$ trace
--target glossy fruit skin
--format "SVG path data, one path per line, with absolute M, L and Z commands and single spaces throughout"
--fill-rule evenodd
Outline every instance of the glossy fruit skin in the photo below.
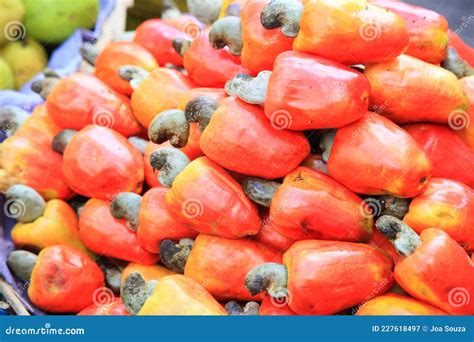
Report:
M 181 96 L 178 105 L 177 109 L 184 111 L 188 102 L 200 96 L 205 96 L 215 100 L 219 103 L 228 96 L 225 90 L 221 88 L 195 88 L 188 91 Z M 180 150 L 184 153 L 192 160 L 204 155 L 204 153 L 200 147 L 201 131 L 198 123 L 190 123 L 190 132 L 187 144 Z
M 401 54 L 407 49 L 409 42 L 408 30 L 402 18 L 393 13 L 359 0 L 305 0 L 304 9 L 300 22 L 300 30 L 293 46 L 294 50 L 313 54 L 330 59 L 343 64 L 349 65 L 361 63 L 378 63 L 390 60 Z
M 435 12 L 425 8 L 397 1 L 389 0 L 371 0 L 370 2 L 376 5 L 384 8 L 400 16 L 405 22 L 408 29 L 410 44 L 405 54 L 412 56 L 432 64 L 439 64 L 447 57 L 448 35 L 448 22 L 445 17 Z
M 53 138 L 61 130 L 51 119 L 48 114 L 44 105 L 40 105 L 35 110 L 13 136 L 5 140 L 2 144 L 1 164 L 3 169 L 9 174 L 16 177 L 24 184 L 33 188 L 41 194 L 46 200 L 58 198 L 61 199 L 67 199 L 73 194 L 66 182 L 65 178 L 61 169 L 61 155 L 52 150 L 51 145 Z
M 171 42 L 175 39 L 191 39 L 191 37 L 177 28 L 159 19 L 149 19 L 142 23 L 135 31 L 134 42 L 140 45 L 151 53 L 159 64 L 163 66 L 167 64 L 172 64 L 178 66 L 183 66 L 183 59 L 174 49 Z
M 235 76 L 242 73 L 247 74 L 251 73 L 241 65 L 240 57 L 230 54 L 227 48 L 219 50 L 214 48 L 210 45 L 207 31 L 194 39 L 191 46 L 186 52 L 184 56 L 184 66 L 189 75 L 189 77 L 198 87 L 223 88 L 226 82 Z
M 362 119 L 337 131 L 328 162 L 329 175 L 356 193 L 372 195 L 390 194 L 404 198 L 413 197 L 419 194 L 426 188 L 432 173 L 432 164 L 425 152 L 408 133 L 388 119 L 376 113 L 368 112 Z
M 472 66 L 474 67 L 474 48 L 473 48 L 467 44 L 454 32 L 450 30 L 449 31 L 449 46 L 455 49 L 459 56 L 467 62 Z
M 242 174 L 271 179 L 279 178 L 285 176 L 300 164 L 310 152 L 310 146 L 303 133 L 277 129 L 267 120 L 261 107 L 248 104 L 238 99 L 232 97 L 224 100 L 213 115 L 209 124 L 201 135 L 200 146 L 205 155 L 223 167 Z
M 375 292 L 380 295 L 387 291 L 391 287 L 393 280 L 393 264 L 391 258 L 382 251 L 369 245 L 355 243 L 336 241 L 307 240 L 297 242 L 284 254 L 283 259 L 288 271 L 288 289 L 291 300 L 288 305 L 297 315 L 327 315 L 334 314 L 344 309 L 349 308 L 365 300 Z
M 137 272 L 142 276 L 145 281 L 154 280 L 159 280 L 165 276 L 172 275 L 177 273 L 172 271 L 160 264 L 150 265 L 144 265 L 131 262 L 123 269 L 121 277 L 121 282 L 123 285 L 128 275 Z
M 61 245 L 57 245 L 44 248 L 39 254 L 38 259 L 33 271 L 28 289 L 28 296 L 32 303 L 39 308 L 45 311 L 57 313 L 76 313 L 92 304 L 95 291 L 104 286 L 104 276 L 102 271 L 97 265 L 87 254 L 72 247 Z
M 124 80 L 119 76 L 118 71 L 119 67 L 126 65 L 136 66 L 144 69 L 147 71 L 151 71 L 158 67 L 158 64 L 152 54 L 138 44 L 130 42 L 120 41 L 110 43 L 99 55 L 95 63 L 95 75 L 111 88 L 123 95 L 130 96 L 133 91 L 128 81 Z
M 174 217 L 201 233 L 212 234 L 229 238 L 239 238 L 256 234 L 260 228 L 260 221 L 256 206 L 247 198 L 240 185 L 221 167 L 206 157 L 200 157 L 190 163 L 175 179 L 172 187 L 165 197 L 165 205 Z
M 263 9 L 270 1 L 268 0 L 251 0 L 246 3 L 241 12 L 242 28 L 242 35 L 243 47 L 241 55 L 242 65 L 255 75 L 261 71 L 266 70 L 273 71 L 273 65 L 276 58 L 283 52 L 292 50 L 294 39 L 287 37 L 279 32 L 280 29 L 268 30 L 263 27 L 260 21 L 260 16 Z
M 364 73 L 371 85 L 372 89 L 370 100 L 370 106 L 396 123 L 429 122 L 448 123 L 451 115 L 457 111 L 467 109 L 467 100 L 457 79 L 454 74 L 438 66 L 433 65 L 407 55 L 402 55 L 391 61 L 367 66 Z
M 282 253 L 289 249 L 294 241 L 293 240 L 282 235 L 277 231 L 273 227 L 270 221 L 270 217 L 269 210 L 265 208 L 261 214 L 261 227 L 259 232 L 254 236 L 254 240 L 258 242 L 268 246 Z
M 164 239 L 179 240 L 183 238 L 193 238 L 197 236 L 198 232 L 190 228 L 186 225 L 175 219 L 168 211 L 165 207 L 165 196 L 168 191 L 168 188 L 153 188 L 146 192 L 142 199 L 139 214 L 139 226 L 137 232 L 138 241 L 143 248 L 152 253 L 160 254 L 160 242 Z
M 274 124 L 279 125 L 278 120 L 286 121 L 282 128 L 294 130 L 304 130 L 342 127 L 360 119 L 368 109 L 369 103 L 370 85 L 364 75 L 339 63 L 323 58 L 299 52 L 283 52 L 275 61 L 274 69 L 269 81 L 265 106 L 265 114 Z
M 131 108 L 129 99 L 113 90 L 100 80 L 93 75 L 81 72 L 78 72 L 59 80 L 48 97 L 46 103 L 46 107 L 49 115 L 58 126 L 63 129 L 69 129 L 80 130 L 86 126 L 92 124 L 104 126 L 111 128 L 127 137 L 136 134 L 140 131 L 140 127 L 134 116 Z
M 247 273 L 254 267 L 265 263 L 272 262 L 281 263 L 282 255 L 271 248 L 257 242 L 246 239 L 228 239 L 210 235 L 200 234 L 196 239 L 189 257 L 186 264 L 184 275 L 195 280 L 201 284 L 219 301 L 230 300 L 230 299 L 246 301 L 253 300 L 262 300 L 264 296 L 263 293 L 256 296 L 252 296 L 245 286 L 245 278 Z
M 372 233 L 372 217 L 362 215 L 360 208 L 362 200 L 356 195 L 339 183 L 319 171 L 304 167 L 299 167 L 283 179 L 283 183 L 276 192 L 272 200 L 270 210 L 270 222 L 273 229 L 280 234 L 290 239 L 297 240 L 311 239 L 340 240 L 357 242 L 361 241 L 365 242 L 369 240 Z
M 467 146 L 457 134 L 456 131 L 447 126 L 431 124 L 414 124 L 404 128 L 418 143 L 425 150 L 433 165 L 432 177 L 447 178 L 459 181 L 474 188 L 474 150 Z
M 79 231 L 78 224 L 78 220 L 75 212 L 69 204 L 61 200 L 54 199 L 47 202 L 45 210 L 42 216 L 30 223 L 22 223 L 18 222 L 11 231 L 11 237 L 17 248 L 24 248 L 40 250 L 46 247 L 60 244 L 74 247 L 80 250 L 87 252 L 86 248 L 78 236 Z
M 372 299 L 362 304 L 357 311 L 357 316 L 374 315 L 379 316 L 390 315 L 394 316 L 407 315 L 449 315 L 446 312 L 430 305 L 407 296 L 405 296 L 393 293 L 388 293 Z
M 465 184 L 449 179 L 433 178 L 424 192 L 418 196 L 414 198 L 410 205 L 408 214 L 404 217 L 404 222 L 414 229 L 417 233 L 421 233 L 425 229 L 433 227 L 443 230 L 468 251 L 474 251 L 474 242 L 472 238 L 474 235 L 474 190 Z
M 472 124 L 474 121 L 474 76 L 468 76 L 470 77 L 465 77 L 460 80 L 459 81 L 464 92 L 467 96 L 469 104 L 467 111 L 459 112 L 459 121 L 452 120 L 453 127 L 455 128 L 457 133 L 470 148 L 474 151 L 474 124 Z M 474 59 L 473 64 L 474 66 Z
M 264 316 L 294 316 L 296 315 L 289 307 L 285 302 L 281 302 L 277 299 L 273 299 L 269 296 L 266 296 L 262 301 L 259 311 L 259 315 Z
M 138 315 L 227 315 L 225 310 L 209 293 L 205 288 L 193 279 L 180 275 L 170 275 L 160 279 L 151 297 L 148 298 Z
M 178 100 L 182 94 L 194 87 L 193 83 L 181 73 L 175 70 L 167 68 L 157 68 L 149 74 L 147 78 L 140 83 L 133 93 L 131 99 L 131 103 L 135 117 L 143 127 L 148 128 L 151 122 L 156 115 L 168 109 L 176 109 L 178 104 Z
M 135 192 L 140 193 L 144 179 L 144 171 L 143 158 L 139 151 L 121 135 L 106 127 L 92 125 L 86 127 L 75 135 L 68 144 L 63 155 L 62 171 L 70 188 L 83 196 L 104 199 L 108 199 L 120 192 Z
M 142 264 L 145 265 L 152 265 L 159 261 L 159 256 L 155 254 L 151 253 L 140 246 L 136 233 L 127 227 L 126 221 L 115 219 L 110 213 L 109 208 L 109 204 L 105 201 L 93 198 L 88 201 L 83 208 L 79 221 L 80 237 L 84 244 L 92 251 L 98 254 L 110 257 Z
M 77 315 L 80 316 L 128 316 L 130 315 L 119 297 L 117 297 L 112 299 L 108 298 L 104 304 L 100 305 L 93 304 L 80 311 Z
M 453 315 L 472 315 L 474 311 L 474 302 L 466 300 L 465 295 L 473 293 L 474 289 L 474 264 L 464 250 L 444 231 L 434 228 L 430 228 L 423 231 L 420 236 L 422 241 L 413 254 L 400 261 L 395 268 L 395 279 L 410 295 L 419 300 L 437 307 Z
M 373 229 L 373 234 L 370 240 L 369 244 L 375 247 L 377 247 L 383 250 L 392 257 L 393 260 L 395 264 L 400 260 L 402 259 L 402 257 L 396 250 L 391 242 L 381 233 L 376 229 Z

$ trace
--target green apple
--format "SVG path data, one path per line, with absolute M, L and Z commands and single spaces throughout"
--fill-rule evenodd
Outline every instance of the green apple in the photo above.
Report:
M 13 73 L 9 65 L 1 58 L 0 59 L 0 90 L 9 89 L 14 89 L 14 80 Z
M 22 0 L 0 0 L 0 27 L 1 31 L 0 36 L 0 46 L 7 42 L 24 38 L 25 34 L 25 28 L 21 22 L 25 13 L 25 9 Z
M 27 40 L 23 40 L 11 42 L 5 45 L 0 54 L 0 55 L 10 67 L 14 78 L 15 88 L 19 89 L 27 82 L 46 67 L 47 59 L 47 55 L 43 47 L 37 42 L 30 38 L 25 39 Z
M 26 11 L 25 20 L 27 35 L 48 44 L 58 44 L 67 39 L 77 28 L 93 28 L 99 9 L 99 0 L 23 0 L 24 2 Z

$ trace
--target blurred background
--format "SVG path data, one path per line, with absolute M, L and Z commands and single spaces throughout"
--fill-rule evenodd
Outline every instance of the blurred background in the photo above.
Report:
M 405 2 L 425 7 L 435 11 L 445 16 L 448 20 L 450 24 L 450 28 L 454 31 L 458 30 L 462 32 L 457 32 L 464 40 L 472 46 L 474 46 L 474 0 L 405 0 Z

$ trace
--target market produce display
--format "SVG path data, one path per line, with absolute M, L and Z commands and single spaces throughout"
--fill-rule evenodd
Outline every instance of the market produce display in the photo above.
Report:
M 16 222 L 8 235 L 16 249 L 9 251 L 0 279 L 0 300 L 8 303 L 11 314 L 127 315 L 474 315 L 474 50 L 460 40 L 440 13 L 394 0 L 259 0 L 187 1 L 189 12 L 183 12 L 171 1 L 162 2 L 163 16 L 142 22 L 130 38 L 109 42 L 100 49 L 88 43 L 80 49 L 90 68 L 64 74 L 45 68 L 48 57 L 41 44 L 62 42 L 78 28 L 91 28 L 98 10 L 98 1 L 61 2 L 61 6 L 45 6 L 41 0 L 7 0 L 1 12 L 0 25 L 21 24 L 28 36 L 15 40 L 3 39 L 0 60 L 1 89 L 19 89 L 41 71 L 30 88 L 44 100 L 31 113 L 18 106 L 0 107 L 0 122 L 5 140 L 1 144 L 0 182 L 4 216 Z M 9 283 L 5 272 L 13 272 L 16 283 Z M 37 5 L 48 9 L 34 16 Z

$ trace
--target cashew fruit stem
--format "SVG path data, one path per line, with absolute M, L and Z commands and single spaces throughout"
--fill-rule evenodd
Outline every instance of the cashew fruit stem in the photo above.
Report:
M 173 147 L 181 148 L 187 145 L 190 132 L 190 126 L 186 119 L 184 112 L 180 110 L 167 110 L 162 112 L 155 117 L 148 128 L 148 134 L 151 141 L 157 144 L 161 144 L 167 141 L 169 141 Z
M 454 48 L 449 48 L 448 51 L 447 58 L 442 62 L 441 66 L 445 69 L 450 71 L 455 74 L 458 79 L 474 75 L 474 69 L 464 60 L 460 57 Z
M 161 241 L 160 246 L 160 257 L 163 264 L 168 268 L 173 271 L 183 274 L 187 260 L 191 252 L 194 242 L 194 240 L 187 238 L 185 238 L 176 243 L 174 241 L 166 239 Z
M 330 156 L 331 151 L 334 143 L 334 141 L 337 131 L 336 129 L 329 129 L 331 130 L 326 130 L 321 137 L 320 144 L 320 146 L 323 151 L 322 156 L 322 160 L 326 163 L 328 163 Z
M 276 191 L 277 191 L 281 184 L 275 181 L 266 180 L 253 177 L 249 177 L 243 180 L 242 186 L 244 191 L 249 198 L 254 202 L 266 207 L 270 207 L 272 199 Z
M 29 115 L 28 113 L 19 107 L 11 106 L 8 106 L 0 108 L 0 126 L 1 131 L 5 132 L 6 137 L 13 136 L 16 132 L 23 124 L 25 122 Z
M 209 123 L 212 118 L 213 113 L 217 110 L 219 104 L 215 100 L 209 97 L 203 96 L 198 96 L 187 103 L 184 114 L 187 122 L 192 123 L 199 123 L 199 127 L 202 133 Z
M 42 215 L 46 207 L 46 203 L 40 194 L 35 190 L 29 186 L 17 184 L 10 187 L 5 193 L 7 200 L 4 206 L 4 210 L 7 216 L 14 218 L 19 222 L 26 223 L 32 222 Z
M 86 43 L 80 47 L 80 53 L 84 60 L 92 66 L 95 66 L 96 61 L 100 53 L 99 49 L 95 46 L 88 43 Z
M 274 263 L 267 263 L 256 266 L 246 275 L 245 284 L 247 288 L 252 295 L 256 295 L 266 290 L 268 291 L 269 295 L 275 298 L 285 298 L 288 294 L 287 284 L 288 280 L 288 273 L 285 265 Z
M 189 158 L 182 152 L 178 149 L 170 147 L 165 147 L 153 152 L 150 157 L 150 163 L 154 170 L 160 170 L 158 175 L 158 179 L 162 185 L 167 187 L 171 187 L 174 180 L 178 175 L 190 162 Z
M 192 41 L 190 40 L 179 38 L 177 38 L 172 41 L 172 45 L 175 51 L 182 57 L 184 57 L 184 56 L 190 47 L 191 47 Z
M 68 144 L 78 131 L 70 129 L 66 129 L 61 131 L 53 138 L 52 145 L 52 149 L 56 152 L 60 154 L 63 154 Z
M 139 223 L 139 214 L 142 197 L 136 193 L 128 192 L 123 192 L 114 197 L 111 203 L 110 207 L 110 211 L 113 217 L 119 219 L 124 219 L 127 221 L 127 225 L 130 230 L 136 231 L 138 227 Z
M 260 105 L 265 103 L 267 89 L 270 77 L 273 72 L 267 71 L 261 71 L 256 77 L 252 77 L 248 75 L 244 74 L 236 75 L 233 79 L 228 81 L 225 86 L 226 92 L 231 96 L 236 96 L 246 103 Z
M 136 66 L 129 65 L 125 65 L 120 67 L 119 66 L 118 72 L 119 76 L 123 79 L 129 82 L 131 86 L 134 90 L 139 86 L 142 81 L 148 77 L 149 73 L 144 69 Z
M 264 28 L 269 30 L 281 28 L 281 31 L 285 36 L 294 38 L 298 35 L 300 28 L 300 21 L 303 10 L 303 6 L 300 2 L 292 0 L 273 0 L 266 5 L 261 13 L 261 23 Z
M 222 49 L 227 46 L 229 48 L 229 52 L 233 55 L 240 56 L 242 51 L 243 46 L 242 37 L 242 25 L 240 17 L 234 16 L 228 16 L 218 20 L 213 24 L 211 29 L 209 33 L 209 41 L 212 47 L 216 49 Z
M 7 259 L 7 264 L 16 276 L 21 280 L 25 282 L 29 281 L 34 268 L 36 264 L 38 259 L 37 255 L 28 251 L 22 250 L 15 250 L 10 253 Z
M 151 280 L 146 283 L 140 273 L 135 272 L 128 275 L 123 284 L 120 291 L 120 296 L 125 307 L 130 314 L 135 315 L 139 312 L 148 298 L 152 295 L 153 291 L 157 284 L 156 280 Z
M 52 70 L 47 68 L 48 69 L 45 69 L 43 73 L 44 75 L 44 79 L 34 81 L 31 85 L 31 89 L 35 92 L 39 94 L 45 101 L 53 89 L 54 87 L 60 79 L 60 77 L 57 73 Z
M 252 316 L 259 315 L 259 311 L 260 305 L 256 302 L 252 301 L 248 302 L 243 306 L 237 302 L 235 301 L 230 301 L 226 303 L 225 308 L 228 314 L 228 315 L 235 316 Z
M 412 254 L 416 250 L 417 246 L 421 243 L 421 239 L 415 231 L 401 220 L 395 217 L 387 215 L 383 215 L 376 222 L 376 228 L 392 243 L 399 254 L 406 257 Z

